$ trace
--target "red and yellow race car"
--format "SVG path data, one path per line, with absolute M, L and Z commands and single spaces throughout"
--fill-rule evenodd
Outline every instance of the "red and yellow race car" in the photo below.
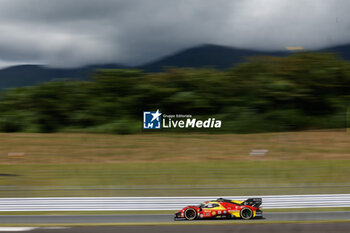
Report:
M 175 214 L 174 220 L 189 220 L 202 219 L 225 218 L 238 218 L 246 220 L 256 218 L 262 218 L 262 211 L 260 207 L 262 203 L 262 198 L 250 198 L 244 201 L 237 201 L 220 198 L 213 201 L 207 201 L 203 203 L 198 206 L 188 206 L 177 212 Z

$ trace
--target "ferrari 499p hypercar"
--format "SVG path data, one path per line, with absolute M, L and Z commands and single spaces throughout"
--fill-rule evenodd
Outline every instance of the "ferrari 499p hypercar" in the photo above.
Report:
M 225 218 L 240 218 L 246 220 L 254 218 L 262 218 L 262 211 L 259 206 L 263 203 L 261 198 L 250 198 L 244 201 L 237 201 L 220 198 L 213 201 L 207 201 L 197 206 L 188 206 L 179 211 L 175 213 L 174 220 L 189 220 L 202 219 Z

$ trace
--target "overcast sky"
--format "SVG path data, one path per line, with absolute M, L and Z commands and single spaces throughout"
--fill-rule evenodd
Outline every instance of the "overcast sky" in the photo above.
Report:
M 107 63 L 122 63 L 132 65 L 143 63 L 188 47 L 204 44 L 214 44 L 263 50 L 282 50 L 287 46 L 302 46 L 308 49 L 316 49 L 341 44 L 350 43 L 350 0 L 344 0 L 160 0 L 0 0 L 0 67 L 21 63 L 44 64 L 57 67 L 72 67 L 90 64 Z

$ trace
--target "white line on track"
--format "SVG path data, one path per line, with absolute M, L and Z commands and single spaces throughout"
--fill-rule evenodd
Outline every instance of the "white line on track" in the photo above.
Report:
M 36 229 L 38 228 L 36 227 L 0 227 L 0 232 L 14 232 L 29 231 Z

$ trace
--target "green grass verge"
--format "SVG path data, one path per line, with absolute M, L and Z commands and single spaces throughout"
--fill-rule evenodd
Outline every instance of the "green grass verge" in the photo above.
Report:
M 349 144 L 349 135 L 344 128 L 340 130 L 272 133 L 250 134 L 224 134 L 160 133 L 128 135 L 85 134 L 71 133 L 38 134 L 30 133 L 0 133 L 0 164 L 59 164 L 81 164 L 85 163 L 96 164 L 127 162 L 176 162 L 180 161 L 195 162 L 209 162 L 215 160 L 225 161 L 262 159 L 271 160 L 307 160 L 336 159 L 348 159 L 350 151 Z M 254 158 L 248 155 L 252 149 L 265 149 L 269 152 L 263 157 Z M 10 153 L 20 153 L 20 156 L 6 156 Z
M 142 223 L 138 222 L 130 223 L 70 223 L 64 224 L 66 223 L 48 224 L 0 224 L 0 227 L 13 227 L 18 226 L 27 227 L 25 226 L 32 227 L 84 227 L 88 226 L 92 227 L 103 226 L 167 226 L 180 225 L 184 226 L 189 225 L 230 225 L 253 224 L 301 224 L 324 223 L 350 223 L 350 220 L 308 220 L 302 221 L 304 220 L 296 221 L 279 221 L 257 220 L 251 220 L 247 221 L 243 220 L 224 221 L 216 220 L 211 220 L 209 221 L 185 221 L 163 222 L 148 222 Z
M 350 193 L 350 184 L 349 135 L 343 130 L 337 131 L 293 132 L 238 135 L 230 134 L 226 135 L 178 133 L 161 134 L 117 135 L 63 133 L 54 134 L 0 133 L 0 197 L 6 197 L 109 196 L 217 196 L 290 194 Z M 264 156 L 248 156 L 251 149 L 266 149 L 270 151 Z
M 127 163 L 103 164 L 14 164 L 0 165 L 0 197 L 86 196 L 209 196 L 259 195 L 278 194 L 346 193 L 350 193 L 350 184 L 346 185 L 350 179 L 349 169 L 350 165 L 350 160 L 315 160 L 265 161 L 224 161 L 215 160 L 208 162 L 163 162 L 137 163 L 133 162 Z

